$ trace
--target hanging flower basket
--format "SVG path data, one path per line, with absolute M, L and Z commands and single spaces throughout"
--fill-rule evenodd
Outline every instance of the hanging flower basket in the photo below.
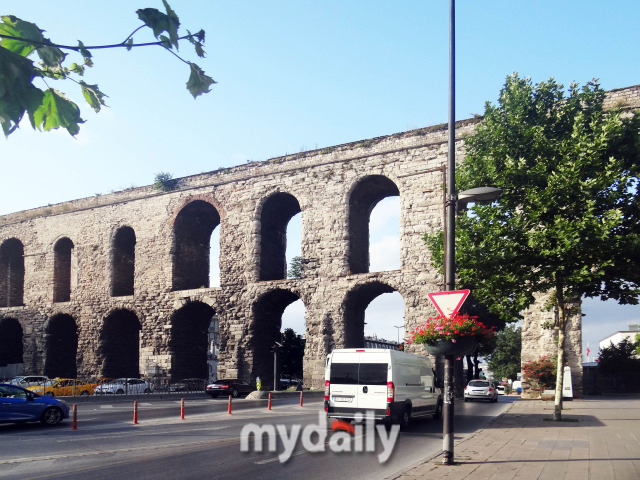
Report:
M 465 337 L 457 340 L 440 340 L 430 344 L 425 343 L 424 346 L 426 352 L 432 355 L 465 355 L 473 352 L 478 344 L 476 337 Z
M 495 328 L 488 328 L 474 316 L 456 314 L 448 317 L 444 316 L 431 317 L 424 323 L 411 332 L 412 336 L 409 342 L 423 344 L 426 352 L 435 355 L 465 355 L 473 352 L 479 341 L 493 337 Z

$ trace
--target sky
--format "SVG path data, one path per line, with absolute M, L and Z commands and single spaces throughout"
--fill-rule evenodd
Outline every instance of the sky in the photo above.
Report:
M 107 96 L 107 107 L 97 114 L 83 104 L 73 84 L 50 84 L 78 101 L 85 121 L 75 139 L 63 131 L 35 133 L 26 119 L 9 139 L 0 139 L 1 172 L 0 214 L 151 184 L 156 174 L 164 171 L 179 177 L 308 150 L 376 137 L 448 121 L 449 2 L 445 0 L 326 0 L 322 1 L 268 0 L 223 1 L 209 0 L 171 0 L 185 30 L 206 30 L 206 59 L 198 59 L 184 43 L 179 54 L 197 63 L 218 82 L 210 93 L 194 100 L 185 89 L 189 68 L 161 48 L 103 50 L 94 53 L 95 67 L 85 74 L 85 82 L 98 85 Z M 581 1 L 538 0 L 534 2 L 459 0 L 456 4 L 456 120 L 483 113 L 486 100 L 494 103 L 507 75 L 516 72 L 537 82 L 553 78 L 566 85 L 598 78 L 603 88 L 612 89 L 640 84 L 640 63 L 633 60 L 640 44 L 640 2 L 629 0 Z M 149 6 L 164 10 L 160 0 L 94 2 L 90 8 L 71 0 L 2 0 L 0 11 L 36 23 L 55 43 L 95 45 L 122 42 L 139 24 L 135 10 Z M 588 300 L 584 302 L 583 341 L 595 353 L 599 340 L 640 320 L 640 308 Z M 367 331 L 392 340 L 405 333 L 394 327 L 402 324 L 402 300 L 384 301 L 388 294 L 373 302 L 367 313 Z M 372 259 L 395 239 L 377 235 L 372 227 Z M 393 207 L 380 207 L 380 223 L 393 222 Z M 141 31 L 134 37 L 138 43 L 152 39 Z M 392 264 L 380 256 L 381 269 Z

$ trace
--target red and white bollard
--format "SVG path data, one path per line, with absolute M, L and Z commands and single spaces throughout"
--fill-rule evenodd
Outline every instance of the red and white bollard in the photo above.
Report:
M 133 419 L 133 423 L 134 425 L 138 424 L 138 402 L 136 401 L 134 401 L 134 406 Z
M 302 408 L 303 404 L 303 393 L 301 390 L 300 395 L 300 405 Z
M 72 430 L 77 430 L 77 404 L 74 404 L 73 407 L 73 413 Z
M 180 417 L 183 421 L 185 418 L 185 413 L 184 408 L 185 402 L 183 397 L 181 400 L 181 417 Z
M 232 397 L 230 394 L 228 402 L 228 414 L 232 414 Z
M 269 391 L 268 398 L 268 410 L 271 410 L 272 409 L 271 394 Z

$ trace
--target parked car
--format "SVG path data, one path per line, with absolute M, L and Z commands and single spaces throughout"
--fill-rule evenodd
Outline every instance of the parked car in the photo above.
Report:
M 207 381 L 205 379 L 193 378 L 188 379 L 184 379 L 177 382 L 169 384 L 168 389 L 171 392 L 200 392 L 205 391 Z
M 92 395 L 94 392 L 95 384 L 91 384 L 80 380 L 74 379 L 55 378 L 46 382 L 43 386 L 32 386 L 27 388 L 30 390 L 41 395 L 54 396 L 65 396 Z
M 229 396 L 229 395 L 235 398 L 239 396 L 249 394 L 256 389 L 246 381 L 235 379 L 222 380 L 217 380 L 213 383 L 206 386 L 206 393 L 213 398 L 215 398 L 220 395 Z
M 505 386 L 501 385 L 497 385 L 496 388 L 498 395 L 504 395 L 506 393 L 505 390 Z
M 464 398 L 465 402 L 472 400 L 486 400 L 490 402 L 498 402 L 498 394 L 494 384 L 492 382 L 485 380 L 471 380 L 465 388 L 464 393 Z
M 46 376 L 38 375 L 30 375 L 28 376 L 24 376 L 16 377 L 9 382 L 12 384 L 17 385 L 26 388 L 33 386 L 42 385 L 46 383 L 50 379 Z
M 147 381 L 137 378 L 118 378 L 96 386 L 94 390 L 94 395 L 109 394 L 135 394 L 152 393 L 153 391 L 153 385 Z
M 47 425 L 55 425 L 61 422 L 65 418 L 69 418 L 69 407 L 65 402 L 51 397 L 41 395 L 16 385 L 8 384 L 0 384 L 0 422 L 26 422 L 39 421 Z

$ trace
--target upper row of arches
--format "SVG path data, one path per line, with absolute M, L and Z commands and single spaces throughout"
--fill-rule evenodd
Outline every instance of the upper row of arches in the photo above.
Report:
M 173 290 L 184 290 L 210 286 L 211 254 L 211 240 L 214 230 L 220 225 L 221 217 L 217 209 L 209 202 L 202 200 L 193 200 L 180 210 L 173 224 L 173 242 L 171 252 Z M 300 202 L 290 193 L 278 192 L 268 197 L 263 204 L 260 213 L 258 280 L 262 281 L 279 280 L 287 277 L 287 227 L 292 218 L 301 212 Z M 350 274 L 368 273 L 370 256 L 370 225 L 371 213 L 378 203 L 385 198 L 399 196 L 399 189 L 393 181 L 383 176 L 373 175 L 364 178 L 354 187 L 349 197 L 348 212 L 348 263 Z M 114 232 L 110 247 L 110 296 L 126 296 L 134 294 L 134 282 L 136 263 L 136 233 L 130 226 L 121 226 Z M 25 272 L 24 259 L 24 245 L 16 238 L 9 238 L 0 245 L 0 307 L 23 306 Z M 53 302 L 65 302 L 70 300 L 76 265 L 73 241 L 66 236 L 56 241 L 53 247 Z

